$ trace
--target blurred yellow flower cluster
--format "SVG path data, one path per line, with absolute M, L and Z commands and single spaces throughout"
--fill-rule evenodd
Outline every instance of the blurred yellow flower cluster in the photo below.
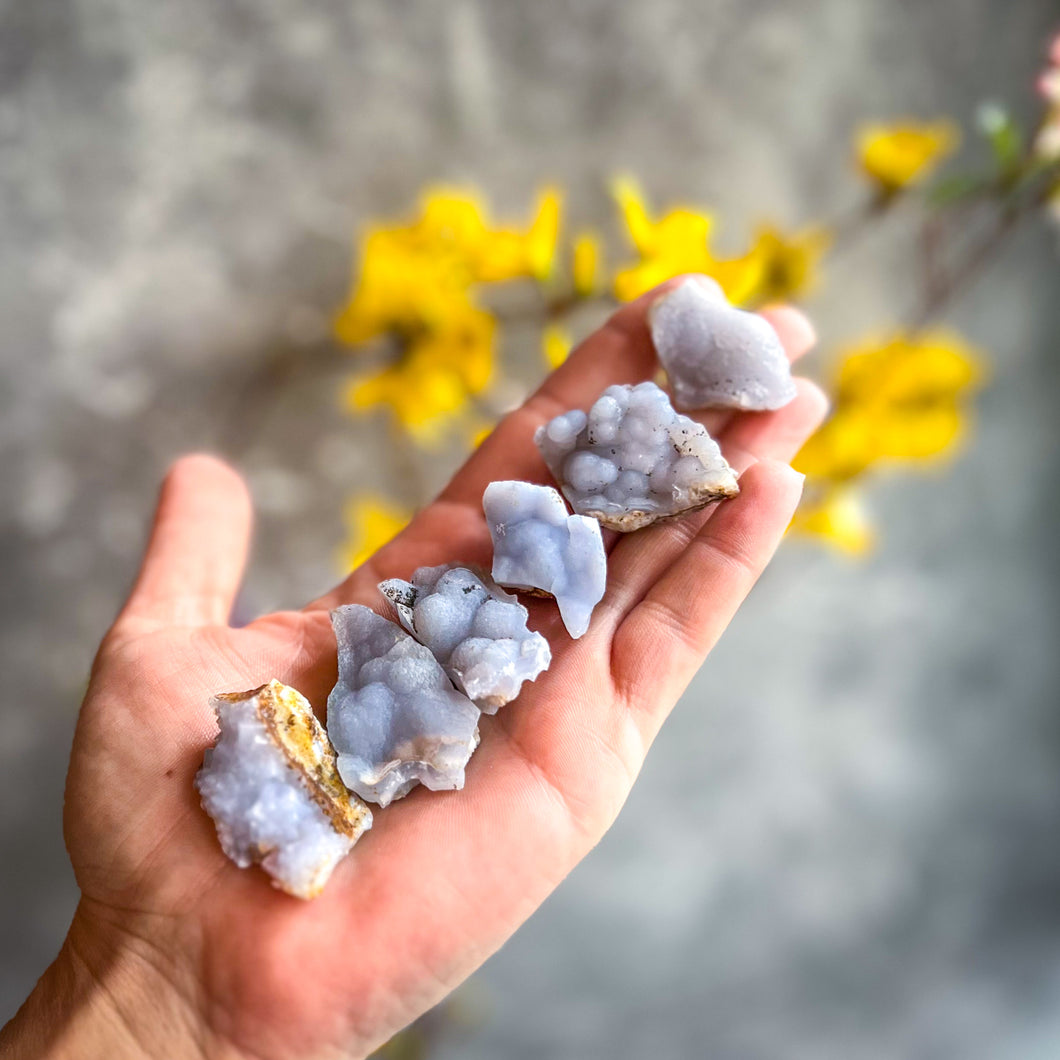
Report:
M 438 188 L 425 192 L 418 215 L 405 225 L 370 227 L 362 237 L 352 290 L 334 322 L 337 339 L 354 346 L 386 335 L 398 347 L 394 361 L 374 373 L 354 379 L 345 396 L 352 411 L 384 406 L 392 410 L 399 423 L 420 442 L 436 441 L 447 420 L 488 388 L 495 372 L 496 320 L 478 303 L 478 287 L 525 277 L 544 282 L 553 270 L 559 231 L 561 201 L 557 191 L 547 188 L 540 194 L 532 221 L 523 229 L 493 224 L 481 199 L 466 191 Z
M 824 537 L 848 551 L 861 551 L 869 542 L 868 524 L 859 511 L 852 484 L 871 468 L 884 463 L 934 460 L 954 451 L 968 424 L 968 393 L 981 376 L 981 356 L 955 334 L 939 331 L 915 335 L 898 332 L 883 340 L 866 342 L 848 350 L 839 361 L 832 388 L 833 414 L 796 457 L 795 467 L 807 475 L 807 499 L 796 518 L 794 529 Z
M 883 195 L 890 196 L 929 177 L 940 163 L 955 150 L 960 141 L 960 130 L 948 120 L 926 123 L 904 121 L 899 123 L 866 125 L 860 130 L 856 144 L 856 155 L 861 168 Z
M 682 273 L 702 273 L 715 279 L 732 302 L 742 305 L 750 296 L 759 281 L 760 265 L 752 255 L 731 259 L 719 259 L 712 252 L 709 242 L 715 219 L 709 214 L 686 207 L 675 207 L 657 219 L 653 219 L 637 186 L 627 178 L 613 181 L 613 194 L 639 260 L 619 271 L 614 278 L 614 293 L 621 301 L 631 300 L 674 275 Z
M 345 399 L 349 410 L 387 408 L 415 445 L 434 445 L 460 416 L 462 435 L 479 444 L 493 415 L 487 395 L 499 374 L 497 348 L 504 318 L 483 297 L 484 286 L 519 281 L 535 283 L 540 293 L 541 358 L 550 370 L 563 363 L 574 343 L 565 314 L 589 299 L 631 300 L 678 273 L 699 273 L 714 277 L 733 303 L 751 308 L 801 298 L 819 285 L 824 257 L 837 239 L 849 239 L 849 225 L 812 224 L 792 231 L 761 223 L 736 256 L 719 255 L 714 244 L 716 221 L 712 211 L 682 204 L 654 210 L 635 180 L 622 176 L 610 182 L 617 218 L 633 254 L 617 265 L 609 264 L 602 233 L 585 229 L 561 239 L 561 193 L 550 186 L 540 191 L 531 217 L 522 227 L 495 223 L 480 196 L 469 190 L 431 188 L 422 197 L 416 215 L 403 224 L 372 224 L 362 236 L 352 290 L 335 319 L 336 338 L 350 345 L 374 344 L 392 355 L 384 366 L 352 380 Z M 953 449 L 966 425 L 965 397 L 979 374 L 979 357 L 954 334 L 897 332 L 885 339 L 863 343 L 841 356 L 832 384 L 835 412 L 799 455 L 796 465 L 808 475 L 807 498 L 793 526 L 849 551 L 861 551 L 871 541 L 871 531 L 856 494 L 867 472 L 888 462 L 929 461 Z M 855 135 L 854 149 L 874 195 L 855 219 L 859 225 L 879 216 L 898 193 L 924 182 L 959 142 L 959 130 L 948 121 L 864 125 Z M 400 528 L 408 515 L 369 494 L 350 505 L 351 540 L 345 559 L 359 562 Z M 1047 95 L 1054 105 L 1060 98 L 1055 73 L 1060 67 L 1060 43 L 1054 50 Z
M 812 228 L 789 236 L 769 224 L 761 226 L 751 247 L 742 255 L 732 258 L 718 258 L 711 249 L 711 237 L 715 222 L 713 214 L 687 206 L 675 207 L 654 219 L 639 188 L 628 177 L 615 180 L 611 189 L 638 260 L 620 269 L 614 277 L 614 295 L 621 301 L 630 300 L 679 273 L 701 273 L 716 279 L 730 301 L 737 305 L 757 304 L 797 297 L 810 291 L 816 283 L 819 262 L 831 241 L 825 228 Z

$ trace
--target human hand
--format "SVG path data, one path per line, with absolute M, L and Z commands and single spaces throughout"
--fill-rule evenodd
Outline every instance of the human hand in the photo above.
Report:
M 802 478 L 785 466 L 822 418 L 826 403 L 814 385 L 800 380 L 797 400 L 777 412 L 701 416 L 742 478 L 738 498 L 625 536 L 609 535 L 608 587 L 585 637 L 571 641 L 551 604 L 530 600 L 531 627 L 544 633 L 553 648 L 552 667 L 482 727 L 482 744 L 470 762 L 463 792 L 434 793 L 421 789 L 383 812 L 316 901 L 302 903 L 270 887 L 261 871 L 241 871 L 224 856 L 191 782 L 216 731 L 209 696 L 256 686 L 274 677 L 299 689 L 320 710 L 337 675 L 329 608 L 354 601 L 379 608 L 378 581 L 449 560 L 489 565 L 492 547 L 480 504 L 484 486 L 496 479 L 550 480 L 531 440 L 535 427 L 567 408 L 586 407 L 607 385 L 650 379 L 656 366 L 644 316 L 658 290 L 623 308 L 574 352 L 523 407 L 507 416 L 446 488 L 401 534 L 330 593 L 301 610 L 267 615 L 240 629 L 227 625 L 248 549 L 252 516 L 243 480 L 223 464 L 200 455 L 179 460 L 165 481 L 143 567 L 130 598 L 101 646 L 77 726 L 66 792 L 65 836 L 82 896 L 64 948 L 16 1019 L 0 1035 L 0 1056 L 128 1057 L 361 1057 L 446 995 L 503 943 L 603 835 L 626 798 L 656 732 L 772 555 L 797 505 Z M 793 359 L 812 344 L 812 331 L 798 312 L 779 308 L 767 313 Z

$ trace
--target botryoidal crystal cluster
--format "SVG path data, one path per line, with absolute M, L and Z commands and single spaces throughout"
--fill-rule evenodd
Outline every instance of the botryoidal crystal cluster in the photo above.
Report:
M 487 575 L 453 564 L 416 569 L 410 582 L 395 578 L 379 584 L 380 591 L 394 605 L 402 625 L 430 650 L 452 680 L 484 714 L 492 714 L 516 697 L 524 681 L 532 681 L 549 666 L 551 651 L 544 636 L 527 628 L 528 610 Z
M 359 800 L 350 796 L 338 775 L 330 742 L 307 701 L 296 691 L 275 680 L 250 692 L 218 695 L 211 701 L 221 731 L 216 745 L 207 750 L 195 782 L 205 809 L 213 817 L 223 851 L 241 868 L 259 861 L 279 888 L 302 899 L 318 895 L 337 864 L 372 823 L 371 811 Z
M 704 427 L 673 409 L 666 393 L 651 381 L 634 386 L 610 386 L 586 413 L 578 409 L 559 415 L 537 430 L 534 439 L 548 467 L 576 513 L 596 519 L 605 526 L 618 531 L 630 531 L 738 494 L 737 477 Z
M 390 579 L 379 588 L 398 614 L 400 625 L 359 604 L 339 607 L 331 614 L 338 647 L 339 679 L 328 699 L 326 734 L 301 695 L 275 681 L 249 692 L 216 696 L 212 701 L 221 730 L 216 745 L 208 750 L 195 782 L 226 854 L 241 867 L 260 862 L 278 887 L 301 898 L 314 897 L 373 818 L 360 798 L 386 806 L 420 784 L 432 790 L 459 789 L 478 741 L 480 717 L 511 701 L 549 666 L 552 652 L 545 638 L 527 627 L 528 611 L 500 586 L 554 598 L 571 638 L 582 637 L 606 588 L 606 557 L 600 526 L 626 533 L 739 493 L 735 474 L 703 426 L 676 411 L 666 393 L 652 382 L 608 387 L 587 411 L 571 409 L 537 430 L 534 441 L 575 513 L 552 487 L 517 481 L 492 482 L 484 492 L 483 507 L 494 549 L 492 576 L 457 563 L 417 569 L 410 581 Z M 776 334 L 764 318 L 732 308 L 713 280 L 690 278 L 657 300 L 650 312 L 651 335 L 678 409 L 717 407 L 758 410 L 778 409 L 796 395 L 788 363 Z
M 328 733 L 336 749 L 338 772 L 347 786 L 362 798 L 384 807 L 419 783 L 432 790 L 451 790 L 463 787 L 465 766 L 478 742 L 479 711 L 467 697 L 456 690 L 432 652 L 397 625 L 363 605 L 345 605 L 331 612 L 338 648 L 339 679 L 328 699 Z

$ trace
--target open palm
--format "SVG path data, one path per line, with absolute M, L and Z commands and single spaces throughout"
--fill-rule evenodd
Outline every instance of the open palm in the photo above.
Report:
M 320 711 L 337 673 L 328 608 L 351 601 L 380 607 L 377 581 L 450 560 L 490 565 L 490 540 L 481 509 L 482 490 L 493 479 L 549 480 L 531 440 L 534 427 L 569 407 L 586 407 L 607 385 L 650 379 L 656 368 L 645 321 L 651 294 L 625 307 L 584 343 L 524 406 L 506 418 L 442 493 L 405 531 L 328 595 L 300 611 L 274 613 L 238 630 L 227 625 L 250 539 L 250 504 L 239 476 L 210 457 L 185 457 L 167 477 L 143 568 L 132 595 L 101 649 L 78 725 L 67 788 L 65 832 L 82 897 L 65 951 L 113 997 L 131 1054 L 277 1057 L 361 1056 L 449 992 L 503 943 L 601 837 L 619 810 L 660 725 L 774 551 L 798 501 L 801 478 L 785 466 L 820 420 L 825 402 L 813 385 L 801 381 L 798 399 L 775 414 L 716 415 L 705 421 L 741 474 L 741 496 L 720 506 L 609 541 L 608 589 L 583 639 L 570 641 L 550 603 L 530 600 L 531 627 L 542 631 L 554 649 L 552 667 L 495 717 L 482 719 L 482 739 L 461 792 L 435 793 L 420 789 L 375 817 L 375 823 L 317 900 L 303 903 L 274 890 L 260 870 L 241 871 L 224 857 L 191 783 L 216 727 L 207 699 L 214 693 L 255 687 L 273 677 L 299 688 Z M 812 341 L 807 324 L 790 309 L 770 314 L 793 358 Z M 168 1047 L 156 1047 L 153 1036 L 165 1031 Z

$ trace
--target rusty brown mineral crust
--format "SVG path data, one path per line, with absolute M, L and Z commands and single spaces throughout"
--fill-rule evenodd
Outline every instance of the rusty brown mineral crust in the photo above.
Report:
M 276 746 L 281 749 L 289 765 L 298 775 L 306 792 L 328 817 L 335 831 L 355 839 L 370 826 L 370 811 L 362 801 L 346 789 L 337 771 L 334 751 L 324 728 L 317 719 L 306 699 L 294 689 L 274 679 L 264 685 L 250 691 L 218 694 L 215 699 L 226 703 L 257 699 L 257 714 Z
M 734 483 L 705 491 L 691 490 L 688 505 L 679 512 L 662 515 L 656 512 L 635 509 L 620 513 L 599 511 L 587 508 L 582 514 L 596 519 L 606 528 L 620 532 L 631 532 L 658 523 L 673 521 L 692 512 L 699 511 L 719 501 L 733 498 L 739 494 L 739 485 Z

